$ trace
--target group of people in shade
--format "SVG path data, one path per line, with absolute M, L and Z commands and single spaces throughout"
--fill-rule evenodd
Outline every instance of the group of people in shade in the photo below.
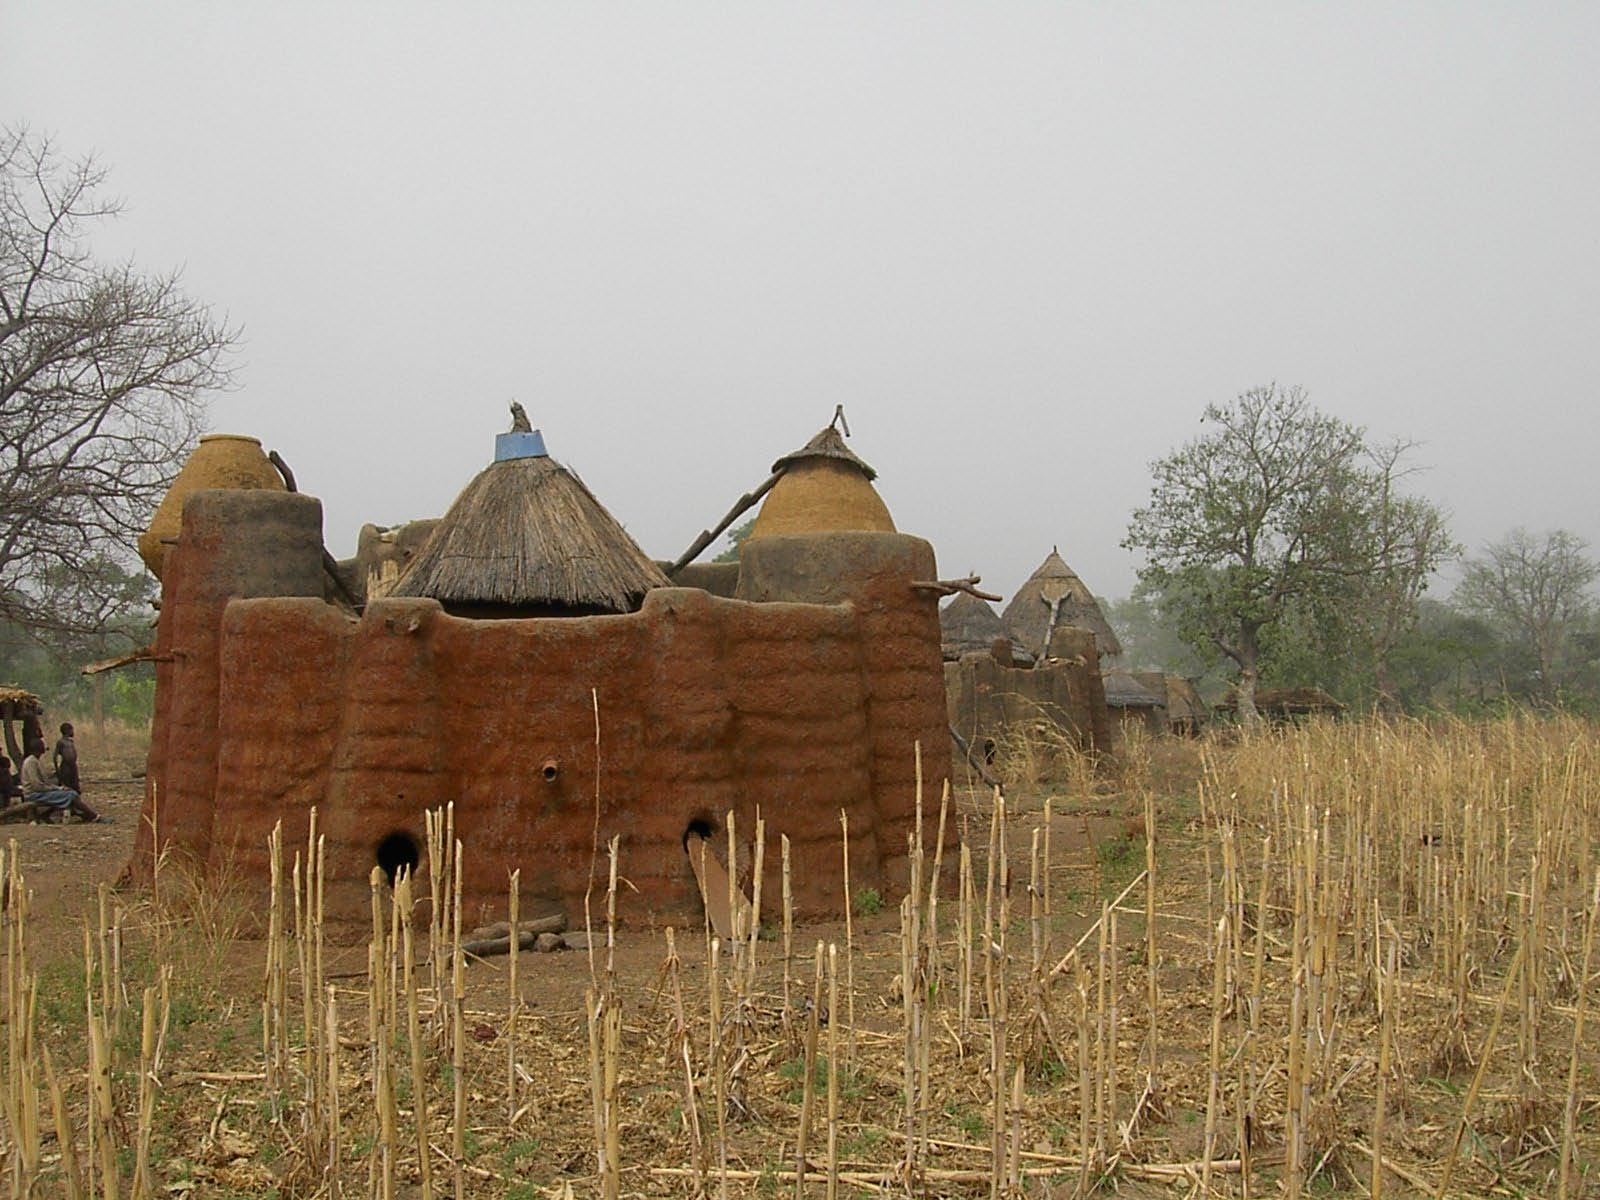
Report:
M 85 823 L 110 823 L 110 817 L 100 814 L 82 799 L 77 750 L 72 723 L 63 723 L 53 752 L 48 758 L 43 737 L 33 736 L 25 745 L 26 754 L 21 765 L 20 775 L 13 776 L 10 758 L 0 753 L 0 798 L 7 807 L 17 800 L 33 804 L 38 811 L 35 819 L 61 824 L 70 814 Z

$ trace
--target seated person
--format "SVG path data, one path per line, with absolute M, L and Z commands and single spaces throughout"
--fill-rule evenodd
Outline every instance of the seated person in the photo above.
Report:
M 21 785 L 24 799 L 53 810 L 52 819 L 59 821 L 69 812 L 86 822 L 109 821 L 82 801 L 75 790 L 60 787 L 54 775 L 53 769 L 45 757 L 46 747 L 42 738 L 34 737 L 27 746 L 28 754 L 22 765 Z

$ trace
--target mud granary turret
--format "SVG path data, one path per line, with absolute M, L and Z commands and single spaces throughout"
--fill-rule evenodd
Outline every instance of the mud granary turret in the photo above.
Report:
M 197 490 L 183 502 L 180 532 L 167 544 L 157 642 L 157 696 L 145 807 L 134 866 L 146 870 L 158 846 L 265 889 L 270 831 L 281 820 L 286 844 L 303 843 L 313 805 L 326 847 L 328 916 L 353 936 L 366 918 L 371 869 L 413 861 L 425 872 L 425 812 L 451 802 L 465 868 L 463 909 L 470 920 L 503 913 L 509 871 L 520 869 L 524 898 L 566 908 L 574 920 L 611 837 L 621 837 L 624 918 L 700 919 L 700 900 L 683 844 L 692 831 L 724 838 L 728 811 L 747 850 L 758 807 L 767 825 L 767 894 L 777 894 L 780 835 L 789 838 L 799 915 L 837 914 L 843 901 L 840 812 L 849 815 L 852 886 L 903 887 L 916 792 L 914 745 L 921 743 L 925 794 L 935 799 L 950 770 L 936 595 L 912 584 L 937 577 L 930 545 L 889 528 L 774 532 L 745 544 L 731 597 L 666 583 L 594 498 L 570 475 L 553 507 L 529 498 L 560 466 L 498 461 L 491 496 L 475 481 L 412 559 L 395 593 L 452 578 L 445 555 L 498 527 L 501 549 L 533 523 L 557 522 L 518 551 L 491 575 L 512 588 L 443 601 L 431 595 L 376 595 L 353 609 L 329 592 L 320 503 L 308 494 L 271 490 Z M 603 613 L 573 592 L 562 616 L 513 589 L 531 580 L 566 581 L 559 558 L 600 528 L 641 593 Z M 565 527 L 572 505 L 584 512 L 585 531 Z M 566 565 L 593 576 L 594 563 Z

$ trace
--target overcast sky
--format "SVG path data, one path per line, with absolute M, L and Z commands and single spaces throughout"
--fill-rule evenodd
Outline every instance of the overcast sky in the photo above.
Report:
M 1202 407 L 1276 378 L 1379 436 L 1421 440 L 1422 489 L 1452 512 L 1456 538 L 1475 547 L 1515 526 L 1568 528 L 1600 546 L 1600 4 L 701 4 L 83 3 L 10 3 L 0 17 L 0 116 L 102 157 L 129 208 L 100 244 L 153 270 L 182 265 L 188 289 L 244 328 L 236 390 L 214 400 L 212 428 L 259 435 L 324 502 L 330 548 L 351 554 L 358 525 L 438 515 L 489 457 L 512 398 L 652 555 L 671 558 L 843 405 L 898 526 L 931 539 L 946 575 L 975 571 L 1008 596 L 1054 544 L 1100 594 L 1125 594 L 1139 563 L 1118 545 L 1149 485 L 1147 464 L 1196 434 Z

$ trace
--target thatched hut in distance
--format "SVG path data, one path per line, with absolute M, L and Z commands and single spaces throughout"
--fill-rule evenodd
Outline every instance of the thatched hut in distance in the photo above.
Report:
M 468 617 L 586 615 L 635 612 L 649 589 L 669 585 L 665 575 L 577 477 L 547 454 L 540 432 L 498 434 L 495 461 L 467 484 L 389 594 L 398 597 L 432 597 L 454 614 Z
M 831 423 L 800 449 L 778 459 L 772 466 L 773 474 L 782 474 L 765 498 L 749 537 L 753 539 L 782 534 L 806 534 L 838 530 L 896 532 L 888 509 L 872 484 L 877 472 L 847 448 L 839 431 Z
M 1132 675 L 1121 671 L 1114 671 L 1103 674 L 1103 683 L 1106 704 L 1120 732 L 1138 728 L 1151 735 L 1159 735 L 1167 732 L 1167 720 L 1164 698 L 1148 688 Z
M 1119 640 L 1087 586 L 1052 547 L 1051 552 L 1013 597 L 1001 615 L 1015 642 L 1033 654 L 1042 656 L 1048 653 L 1052 632 L 1065 627 L 1085 628 L 1094 634 L 1099 658 L 1118 657 L 1122 651 Z
M 1163 701 L 1169 731 L 1177 735 L 1194 736 L 1200 733 L 1207 719 L 1207 710 L 1194 685 L 1183 676 L 1153 671 L 1132 673 L 1134 679 Z
M 1291 723 L 1318 716 L 1338 718 L 1346 711 L 1346 706 L 1321 688 L 1311 686 L 1288 688 L 1257 688 L 1254 699 L 1258 713 L 1268 721 L 1277 724 Z M 1216 707 L 1217 712 L 1232 715 L 1238 712 L 1238 697 L 1235 689 L 1231 689 Z
M 958 593 L 940 612 L 942 650 L 944 661 L 957 662 L 967 653 L 991 654 L 997 641 L 1003 639 L 1010 644 L 1012 662 L 1020 665 L 1032 665 L 1033 655 L 1011 642 L 1011 636 L 1004 623 L 988 602 L 968 593 Z

